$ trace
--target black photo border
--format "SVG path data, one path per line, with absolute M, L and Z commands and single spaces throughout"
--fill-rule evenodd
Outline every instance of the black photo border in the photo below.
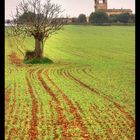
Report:
M 0 140 L 3 140 L 5 135 L 5 126 L 4 128 L 5 121 L 4 116 L 6 115 L 5 112 L 5 77 L 5 9 L 5 1 L 3 0 L 1 1 L 1 5 L 0 12 L 1 10 L 0 21 L 0 44 L 1 42 L 0 49 L 0 84 Z M 139 100 L 140 94 L 139 90 L 140 86 L 139 82 L 140 84 L 139 78 L 140 80 L 140 59 L 139 61 L 140 53 L 140 21 L 139 23 L 140 17 L 140 0 L 135 1 L 135 11 L 136 21 L 135 30 L 136 28 L 135 35 L 136 35 L 135 40 L 135 55 L 136 61 L 135 65 L 136 71 L 135 70 L 136 74 L 135 73 L 136 82 L 135 86 L 136 88 L 135 97 L 136 113 L 135 111 L 136 119 L 135 117 L 136 121 L 136 140 L 140 140 L 140 129 L 139 131 L 140 123 L 140 114 L 139 116 L 140 109 Z

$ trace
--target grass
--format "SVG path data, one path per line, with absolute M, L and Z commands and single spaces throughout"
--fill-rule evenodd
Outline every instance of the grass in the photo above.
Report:
M 121 140 L 128 139 L 134 140 L 135 136 L 135 78 L 135 28 L 132 26 L 93 26 L 69 25 L 48 39 L 45 44 L 44 57 L 45 57 L 40 63 L 37 59 L 30 62 L 25 61 L 21 66 L 11 63 L 10 59 L 8 55 L 15 51 L 20 60 L 25 58 L 16 49 L 14 41 L 5 35 L 5 71 L 6 109 L 5 124 L 6 128 L 5 133 L 6 139 L 21 139 L 24 137 L 27 139 L 58 139 L 68 139 L 68 137 L 78 140 L 83 139 L 96 139 L 100 140 L 105 139 L 117 139 Z M 33 50 L 34 42 L 33 38 L 27 38 L 24 43 L 28 50 Z M 33 127 L 33 132 L 29 130 Z M 31 65 L 25 65 L 29 63 Z

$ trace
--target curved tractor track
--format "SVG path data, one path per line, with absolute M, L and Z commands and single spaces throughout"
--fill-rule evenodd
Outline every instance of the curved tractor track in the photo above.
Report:
M 50 55 L 56 63 L 52 64 L 45 64 L 29 65 L 23 64 L 23 57 L 20 52 L 17 51 L 15 41 L 6 34 L 5 47 L 5 95 L 5 139 L 8 140 L 135 140 L 135 108 L 134 104 L 135 100 L 134 93 L 134 62 L 134 45 L 134 27 L 109 27 L 109 33 L 108 28 L 100 27 L 86 27 L 70 25 L 66 27 L 66 31 L 64 30 L 60 31 L 60 36 L 54 36 L 54 39 L 50 40 L 50 44 L 51 48 L 48 47 L 47 55 Z M 25 46 L 27 46 L 27 50 L 33 49 L 33 40 L 27 38 Z M 102 43 L 101 40 L 101 34 L 106 35 L 102 37 Z M 79 37 L 79 33 L 83 35 Z M 115 43 L 120 45 L 112 45 Z M 119 37 L 118 34 L 122 34 Z M 104 42 L 107 43 L 105 46 Z
M 8 115 L 6 115 L 6 125 L 5 130 L 6 139 L 10 140 L 18 138 L 21 139 L 37 140 L 41 137 L 41 140 L 51 139 L 58 140 L 81 140 L 123 140 L 125 139 L 130 140 L 134 140 L 135 121 L 131 114 L 119 103 L 111 96 L 107 95 L 99 90 L 90 85 L 84 81 L 79 76 L 80 74 L 96 80 L 99 80 L 89 71 L 92 71 L 89 66 L 78 67 L 69 69 L 70 68 L 63 68 L 55 67 L 46 69 L 45 66 L 36 66 L 34 67 L 27 67 L 22 80 L 21 78 L 21 83 L 23 83 L 24 89 L 20 84 L 18 80 L 12 85 L 8 85 L 5 90 L 6 92 L 6 105 L 5 110 Z M 103 108 L 97 103 L 90 103 L 83 99 L 87 105 L 85 109 L 78 99 L 74 99 L 72 94 L 78 94 L 86 96 L 90 95 L 90 99 L 95 97 L 103 101 Z M 25 67 L 19 67 L 17 73 L 17 74 L 21 73 L 19 69 L 25 70 Z M 83 91 L 78 93 L 77 92 L 74 86 L 75 86 Z M 65 81 L 63 85 L 58 83 L 64 82 Z M 24 119 L 20 116 L 23 115 Z M 112 108 L 109 107 L 111 104 Z M 21 125 L 22 129 L 19 128 Z M 103 131 L 98 131 L 101 129 Z M 59 82 L 56 80 L 59 79 Z M 69 90 L 70 92 L 66 92 Z M 24 99 L 24 101 L 20 100 Z

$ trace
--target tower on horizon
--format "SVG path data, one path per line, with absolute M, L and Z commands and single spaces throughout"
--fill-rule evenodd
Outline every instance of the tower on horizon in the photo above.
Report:
M 95 11 L 102 10 L 107 10 L 107 0 L 95 0 Z
M 115 15 L 120 14 L 127 13 L 131 15 L 132 14 L 132 10 L 130 9 L 108 9 L 107 6 L 107 0 L 94 0 L 95 4 L 95 12 L 100 11 L 106 12 L 109 16 L 111 15 Z

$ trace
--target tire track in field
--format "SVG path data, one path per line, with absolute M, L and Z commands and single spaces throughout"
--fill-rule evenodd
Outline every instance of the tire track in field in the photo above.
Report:
M 90 116 L 94 116 L 97 121 L 97 123 L 101 125 L 102 129 L 103 127 L 106 132 L 107 137 L 109 140 L 113 139 L 111 140 L 120 140 L 120 138 L 123 138 L 122 133 L 123 132 L 119 129 L 121 128 L 120 126 L 121 122 L 123 126 L 123 130 L 124 129 L 131 126 L 128 125 L 127 127 L 127 121 L 125 124 L 123 123 L 120 121 L 119 122 L 117 121 L 116 120 L 114 116 L 115 115 L 114 112 L 113 113 L 111 109 L 110 112 L 111 110 L 111 114 L 108 112 L 106 112 L 106 116 L 107 114 L 106 118 L 102 113 L 104 113 L 99 109 L 97 105 L 93 104 L 95 105 L 91 105 L 91 109 L 90 107 L 89 112 L 91 112 L 92 115 L 88 115 Z M 75 102 L 80 111 L 80 112 L 84 114 L 84 113 L 78 102 Z M 100 138 L 99 136 L 98 140 L 105 138 L 103 135 L 102 138 L 100 134 Z M 115 130 L 116 131 L 117 131 L 117 135 L 116 133 L 114 135 L 113 132 L 114 128 Z M 130 131 L 127 133 L 125 133 L 129 139 L 129 135 L 127 135 L 131 132 Z M 95 120 L 94 119 L 90 117 L 90 120 L 93 120 L 94 123 Z M 117 126 L 118 129 L 115 129 L 114 127 L 114 125 Z M 134 139 L 131 136 L 130 140 Z M 113 125 L 113 130 L 112 128 L 112 123 Z M 111 127 L 108 125 L 111 124 Z M 125 118 L 123 121 L 125 122 Z M 104 116 L 104 118 L 101 117 Z M 111 119 L 108 118 L 111 117 Z M 94 125 L 93 123 L 92 126 Z M 86 116 L 85 114 L 84 116 Z M 96 114 L 98 115 L 95 115 Z M 88 123 L 88 120 L 87 121 Z M 111 136 L 113 137 L 110 137 Z M 122 137 L 119 137 L 120 136 Z
M 106 96 L 103 98 L 109 98 L 111 100 L 112 99 L 113 101 L 113 97 L 111 96 L 106 95 L 102 93 L 104 95 L 102 95 L 94 88 L 92 88 L 88 85 L 79 80 L 78 78 L 74 79 L 76 77 L 70 77 L 72 76 L 69 72 L 64 70 L 65 71 L 61 72 L 61 75 L 66 78 L 69 79 L 70 79 L 75 82 L 81 85 L 81 86 L 85 86 L 83 87 L 90 89 L 88 90 L 92 90 L 92 92 L 93 92 L 101 96 L 101 97 L 104 96 Z M 71 71 L 70 71 L 71 73 L 73 72 Z
M 41 125 L 43 126 L 45 122 L 44 113 L 42 100 L 37 92 L 37 91 L 34 90 L 37 96 L 38 96 L 39 102 L 40 103 L 39 108 L 40 108 L 39 111 L 41 115 L 41 119 L 37 121 L 40 121 Z M 50 134 L 50 130 L 49 125 L 50 119 L 49 121 L 46 117 L 46 123 L 47 131 L 44 131 L 46 130 L 42 128 L 41 132 L 41 136 L 42 140 L 46 137 L 45 136 Z M 29 69 L 28 74 L 29 72 L 30 79 L 31 79 L 33 80 L 31 81 L 36 80 L 35 72 L 39 70 L 41 68 L 36 67 L 38 68 Z
M 51 120 L 47 118 L 46 119 L 46 129 L 47 127 L 46 135 L 49 136 L 50 136 L 51 132 L 50 122 Z M 47 111 L 49 109 L 46 109 L 46 113 Z
M 13 90 L 14 95 L 12 96 L 14 96 L 13 103 L 11 106 L 11 109 L 10 114 L 11 116 L 14 110 L 14 108 L 16 104 L 16 91 L 17 85 L 18 84 L 14 83 L 14 92 Z
M 51 123 L 53 126 L 53 132 L 54 138 L 58 138 L 57 130 L 55 117 L 54 112 L 55 108 L 53 104 L 52 105 L 52 101 L 50 101 L 49 104 L 51 112 Z
M 97 79 L 94 75 L 93 77 L 92 69 L 83 69 L 81 70 L 85 72 L 84 73 L 92 79 L 96 80 L 98 82 L 103 82 L 99 79 Z M 113 84 L 114 85 L 109 85 L 113 88 L 116 88 L 117 90 L 117 86 Z M 126 97 L 127 97 L 127 95 L 125 91 L 123 91 L 123 96 Z M 106 97 L 107 95 L 110 99 L 111 97 L 113 100 L 113 96 L 111 95 L 110 95 L 108 96 L 107 94 Z M 129 103 L 128 98 L 127 100 L 128 102 L 124 102 L 127 104 L 129 104 Z M 88 70 L 88 71 L 87 72 L 87 70 Z M 123 99 L 122 98 L 122 100 L 123 100 Z
M 26 79 L 28 86 L 28 90 L 30 94 L 32 101 L 32 114 L 31 125 L 30 123 L 31 129 L 30 127 L 28 134 L 29 132 L 29 136 L 30 140 L 34 140 L 38 138 L 38 131 L 37 127 L 38 123 L 38 119 L 37 115 L 38 107 L 37 101 L 33 91 L 33 89 L 29 80 L 27 76 L 26 75 Z
M 89 116 L 93 116 L 94 118 L 94 119 L 90 117 L 90 120 L 95 121 L 96 119 L 96 123 L 98 123 L 101 127 L 105 129 L 107 137 L 109 140 L 114 140 L 114 138 L 112 138 L 113 134 L 111 128 L 109 126 L 101 117 L 97 112 L 97 109 L 96 109 L 92 112 L 95 113 Z M 80 111 L 85 117 L 86 119 L 86 114 L 84 113 L 78 102 L 75 102 Z M 98 135 L 97 136 L 97 140 L 101 140 L 105 138 L 104 135 L 100 135 L 102 134 Z M 87 119 L 86 121 L 90 124 L 90 123 Z M 98 116 L 95 115 L 96 112 L 98 115 Z M 93 123 L 92 125 L 94 125 Z
M 115 121 L 117 120 L 113 118 L 114 111 L 113 113 L 111 109 L 111 111 L 113 114 L 108 113 L 110 112 L 105 111 L 106 113 L 106 115 L 102 114 L 104 112 L 100 110 L 98 106 L 94 104 L 95 105 L 91 105 L 91 108 L 88 110 L 92 113 L 94 113 L 95 108 L 97 113 L 97 114 L 100 118 L 101 117 L 103 116 L 104 118 L 104 119 L 102 118 L 103 121 L 105 120 L 103 119 L 107 120 L 105 121 L 105 125 L 106 123 L 108 127 L 108 124 L 111 124 L 111 126 L 112 132 L 115 128 L 115 132 L 116 131 L 115 127 L 113 130 L 112 128 L 112 124 L 115 124 L 114 123 L 118 125 L 115 125 L 119 127 L 119 128 L 117 132 L 117 135 L 116 133 L 112 135 L 115 135 L 115 139 L 114 137 L 115 140 L 120 140 L 116 137 L 121 136 L 122 136 L 122 133 L 119 126 L 121 126 L 117 124 L 120 124 L 120 120 L 119 122 L 117 121 Z
M 104 116 L 100 114 L 102 113 L 99 111 L 99 107 L 98 109 L 96 105 L 92 105 L 92 106 L 89 110 L 91 113 L 96 119 L 102 128 L 105 128 L 103 129 L 107 132 L 104 134 L 106 134 L 108 139 L 112 140 L 116 139 L 114 140 L 119 140 L 117 137 L 118 135 L 121 136 L 121 133 L 117 134 L 113 134 L 112 126 L 111 128 L 110 126 L 108 125 L 112 123 L 111 122 L 109 118 L 107 117 L 105 120 L 101 117 Z
M 28 104 L 30 103 L 25 101 L 25 99 L 23 103 L 22 99 L 23 100 L 24 97 L 30 99 L 31 103 L 32 101 L 32 99 L 28 89 L 28 85 L 26 80 L 26 76 L 24 80 L 23 80 L 25 85 L 24 86 L 24 92 L 23 92 L 17 96 L 21 97 L 18 99 L 22 101 L 20 103 L 19 101 L 19 106 L 22 108 L 18 111 L 22 114 L 19 116 L 19 127 L 22 128 L 22 131 L 20 131 L 20 135 L 19 133 L 18 138 L 23 139 L 27 139 L 31 138 L 29 136 L 29 130 L 31 123 L 30 119 L 32 115 L 31 109 L 32 109 L 30 105 Z M 23 113 L 23 118 L 22 116 Z
M 135 127 L 135 121 L 133 117 L 127 112 L 126 112 L 120 104 L 114 101 L 108 96 L 107 96 L 104 94 L 103 93 L 101 94 L 94 88 L 92 88 L 88 85 L 83 82 L 77 78 L 76 78 L 73 76 L 68 72 L 66 72 L 68 73 L 64 72 L 64 75 L 70 79 L 74 81 L 75 81 L 75 82 L 80 84 L 80 86 L 84 87 L 93 92 L 100 96 L 108 101 L 109 101 L 114 104 L 117 109 L 123 114 L 124 114 L 127 119 L 131 122 L 132 127 Z
M 6 93 L 5 98 L 5 112 L 8 112 L 9 109 L 10 99 L 11 94 L 11 90 L 10 86 L 7 86 L 5 90 L 5 95 Z
M 24 138 L 22 136 L 20 137 L 20 129 L 18 127 L 18 122 L 22 123 L 24 121 L 20 119 L 19 114 L 21 108 L 19 107 L 21 107 L 20 104 L 20 102 L 19 104 L 17 103 L 16 102 L 15 109 L 15 113 L 13 118 L 12 127 L 9 133 L 10 133 L 10 137 L 8 138 L 9 140 L 12 139 L 18 139 L 19 137 L 22 139 Z M 16 99 L 18 102 L 20 95 L 20 85 L 18 84 L 16 89 L 17 93 L 17 94 L 18 95 Z M 11 136 L 12 134 L 12 138 Z
M 115 130 L 115 131 L 118 130 L 118 131 L 117 135 L 120 136 L 121 136 L 122 139 L 123 138 L 123 134 L 125 134 L 126 137 L 129 138 L 129 134 L 131 134 L 135 131 L 132 127 L 131 131 L 130 128 L 131 128 L 129 124 L 130 124 L 127 119 L 124 118 L 126 117 L 121 116 L 123 115 L 119 113 L 115 114 L 114 111 L 115 113 L 115 109 L 113 112 L 112 109 L 108 108 L 107 112 L 109 112 L 106 114 L 112 118 L 108 120 L 108 121 Z M 102 111 L 98 108 L 99 113 L 102 113 Z M 130 139 L 132 140 L 134 138 L 131 137 Z M 117 128 L 116 129 L 114 128 L 116 125 Z M 123 131 L 126 130 L 125 132 Z M 118 138 L 118 139 L 119 140 L 120 138 Z M 120 121 L 117 121 L 118 120 Z
M 45 123 L 43 110 L 43 103 L 41 102 L 40 110 L 41 116 L 41 124 L 43 127 L 44 122 Z M 41 135 L 41 140 L 44 140 L 45 138 L 45 133 L 46 135 L 44 128 L 41 133 L 42 137 Z
M 126 119 L 124 120 L 126 120 L 129 127 L 131 130 L 132 128 L 134 132 L 135 130 L 134 131 L 135 128 L 135 124 L 133 123 L 133 119 L 132 122 L 129 118 L 128 120 Z M 61 71 L 61 75 L 62 75 L 66 78 L 73 80 L 72 78 L 67 76 L 68 75 L 64 75 L 65 70 L 63 73 Z M 111 101 L 111 98 L 112 98 L 113 101 L 113 98 L 111 97 L 109 96 L 106 97 L 110 98 Z M 78 83 L 80 82 L 75 82 Z M 106 95 L 105 94 L 105 96 L 106 96 Z M 117 109 L 118 109 L 118 108 L 117 107 Z M 122 113 L 122 112 L 121 111 L 121 113 Z
M 113 135 L 112 131 L 108 125 L 106 122 L 101 119 L 99 115 L 95 115 L 95 113 L 98 111 L 94 109 L 93 113 L 92 111 L 92 117 L 93 115 L 94 119 L 100 126 L 104 131 L 104 134 L 101 136 L 105 139 L 111 140 L 115 140 L 111 137 L 113 137 Z M 108 126 L 108 128 L 106 127 Z M 91 111 L 91 110 L 90 109 L 90 111 Z
M 20 135 L 20 129 L 18 128 L 18 124 L 20 121 L 20 125 L 23 121 L 24 120 L 21 120 L 19 116 L 20 109 L 20 105 L 21 104 L 17 105 L 17 101 L 16 104 L 14 106 L 15 113 L 13 115 L 11 123 L 12 121 L 12 127 L 9 131 L 9 134 L 7 139 L 9 140 L 12 139 L 18 139 L 20 137 L 22 140 L 23 138 L 24 137 Z M 19 100 L 20 94 L 20 89 L 19 91 L 20 87 L 18 84 L 18 87 L 16 83 L 16 86 L 15 93 L 17 90 L 18 94 L 17 92 L 18 98 L 17 96 L 16 100 Z
M 55 107 L 56 111 L 58 114 L 57 125 L 59 125 L 61 127 L 62 131 L 62 139 L 66 140 L 65 139 L 69 140 L 69 138 L 68 138 L 70 134 L 67 132 L 69 122 L 67 120 L 63 113 L 63 110 L 60 103 L 58 99 L 51 89 L 46 83 L 43 79 L 41 75 L 43 70 L 44 69 L 40 69 L 37 73 L 38 80 L 39 80 L 43 87 L 46 91 L 51 96 L 54 101 L 56 105 Z M 56 137 L 55 139 L 57 139 Z
M 86 76 L 90 77 L 90 78 L 95 80 L 93 81 L 100 81 L 98 78 L 91 74 L 91 70 L 92 71 L 89 67 L 87 68 L 80 68 L 76 69 L 76 74 L 78 71 L 78 74 L 82 75 L 80 74 L 84 74 Z M 74 73 L 75 73 L 75 72 L 74 71 Z
M 10 102 L 11 90 L 12 89 L 8 86 L 6 89 L 5 94 L 6 94 L 5 99 L 5 114 L 8 113 L 9 113 L 10 105 L 9 106 Z M 6 123 L 5 128 L 5 133 L 7 136 L 8 132 L 8 125 Z M 6 117 L 5 115 L 5 119 L 6 121 L 4 122 L 8 123 L 7 120 L 7 115 Z
M 14 117 L 14 110 L 16 106 L 16 89 L 17 85 L 18 84 L 14 83 L 14 87 L 13 94 L 14 92 L 13 99 L 14 97 L 13 101 L 13 105 L 12 103 L 10 110 L 9 108 L 9 116 L 7 116 L 8 118 L 7 122 L 6 120 L 7 124 L 7 129 L 9 126 L 11 121 L 12 124 L 13 123 Z M 8 139 L 9 140 L 11 139 L 9 138 L 11 138 L 14 133 L 15 135 L 15 130 L 16 129 L 12 128 L 9 130 Z M 12 119 L 13 120 L 11 120 L 11 119 Z
M 100 79 L 98 79 L 94 76 L 91 74 L 89 73 L 91 73 L 91 69 L 90 68 L 88 73 L 86 70 L 87 69 L 82 69 L 83 72 L 88 76 L 92 78 L 93 79 L 98 80 Z
M 90 77 L 97 81 L 100 81 L 100 79 L 98 79 L 92 75 L 92 69 L 88 69 L 90 71 L 88 72 L 86 71 L 87 69 L 83 69 L 81 70 L 84 71 L 85 74 Z M 109 95 L 111 96 L 107 95 L 103 94 L 112 100 L 114 100 L 113 96 Z M 126 96 L 127 96 L 127 94 L 123 95 Z M 114 84 L 112 87 L 115 86 Z M 116 86 L 115 88 L 117 88 Z M 124 91 L 124 93 L 125 93 L 125 92 Z M 128 103 L 128 102 L 127 101 L 127 103 Z M 129 116 L 129 115 L 128 114 L 128 116 Z
M 83 115 L 86 120 L 87 124 L 91 126 L 92 125 L 95 125 L 92 123 L 91 125 L 91 122 L 90 123 L 89 119 L 86 119 L 86 115 L 80 106 L 78 102 L 75 102 L 76 106 L 80 112 L 82 115 L 83 113 Z M 92 129 L 92 138 L 95 140 L 99 140 L 104 138 L 100 135 L 98 135 L 94 132 L 96 131 L 91 127 L 89 128 Z M 91 118 L 91 115 L 90 117 L 89 115 L 90 120 L 94 120 Z
M 19 127 L 21 127 L 25 128 L 27 127 L 19 126 L 18 125 L 19 122 L 21 126 L 22 122 L 24 122 L 24 120 L 20 118 L 22 117 L 20 116 L 19 115 L 20 110 L 22 113 L 21 108 L 22 110 L 21 106 L 21 102 L 20 101 L 19 106 L 15 101 L 21 100 L 20 97 L 21 96 L 20 91 L 20 86 L 15 83 L 14 90 L 15 91 L 11 91 L 11 93 L 12 95 L 9 96 L 13 96 L 13 93 L 14 93 L 14 104 L 12 108 L 14 109 L 9 111 L 7 111 L 5 110 L 7 115 L 9 112 L 13 112 L 14 114 L 9 115 L 11 114 L 8 115 L 10 116 L 6 115 L 5 118 L 6 120 L 5 121 L 6 123 L 5 129 L 7 129 L 5 135 L 7 140 L 14 139 L 18 139 L 20 136 L 20 139 L 24 139 L 24 135 L 23 132 L 20 131 Z M 7 131 L 10 126 L 8 125 L 6 125 L 10 122 L 11 122 L 12 128 L 10 128 L 9 133 L 8 135 Z M 16 99 L 16 95 L 15 93 L 17 90 L 17 97 Z M 15 109 L 15 113 L 14 112 Z
M 24 113 L 25 111 L 25 118 L 24 122 L 23 131 L 20 138 L 23 139 L 29 139 L 28 133 L 28 129 L 26 128 L 29 128 L 30 124 L 29 115 L 30 115 L 30 111 L 27 110 L 30 109 L 29 104 L 25 104 L 24 102 L 23 107 L 25 109 Z M 27 88 L 25 88 L 25 95 L 26 97 L 29 93 Z M 21 125 L 20 127 L 22 127 Z M 28 86 L 28 85 L 27 84 L 27 86 Z M 25 136 L 26 136 L 26 137 L 25 138 Z
M 83 130 L 80 132 L 84 133 L 80 136 L 87 137 L 89 136 L 89 135 L 88 131 L 84 123 L 84 126 L 83 126 L 79 126 L 80 123 L 81 121 L 82 123 L 82 125 L 83 125 L 83 121 L 77 109 L 71 101 L 72 100 L 69 100 L 67 96 L 63 93 L 63 91 L 59 89 L 59 88 L 49 76 L 48 73 L 46 74 L 52 84 L 55 88 L 62 96 L 62 97 L 65 101 L 66 102 L 67 102 L 68 107 L 69 105 L 70 111 L 66 110 L 67 113 L 70 114 L 68 113 L 74 114 L 72 115 L 76 117 L 75 118 L 80 118 L 80 120 L 75 119 L 77 120 L 75 121 L 79 123 L 78 124 L 74 122 L 71 123 L 71 125 L 77 125 L 74 127 L 77 127 L 78 125 L 78 128 L 82 129 L 80 128 L 86 128 L 86 132 L 85 129 L 83 132 Z M 57 70 L 56 72 L 58 76 L 59 74 L 60 76 L 61 72 Z M 74 110 L 77 112 L 75 113 L 74 111 L 74 113 L 70 110 Z M 78 113 L 78 117 L 77 116 Z M 84 138 L 86 139 L 88 138 Z
M 41 115 L 40 122 L 41 122 L 41 126 L 43 126 L 45 122 L 43 108 L 43 104 L 41 99 L 36 90 L 34 88 L 34 91 L 38 97 L 38 98 L 40 102 L 40 104 L 39 109 L 40 107 L 39 111 Z M 28 71 L 30 79 L 32 79 L 32 81 L 35 80 L 34 73 L 37 69 L 33 68 L 34 69 L 31 69 Z M 41 140 L 44 140 L 46 133 L 44 129 L 42 127 L 41 134 Z M 38 121 L 39 121 L 39 120 L 38 119 Z
M 87 140 L 90 139 L 90 138 L 87 128 L 83 122 L 82 118 L 78 112 L 77 109 L 73 104 L 69 98 L 68 100 L 68 97 L 62 92 L 63 91 L 59 89 L 59 88 L 49 76 L 48 73 L 48 71 L 46 71 L 46 76 L 49 81 L 54 87 L 56 90 L 57 91 L 62 95 L 62 97 L 69 107 L 70 109 L 70 113 L 74 115 L 76 120 L 76 126 L 78 126 L 79 127 L 81 131 L 80 130 L 81 134 L 81 138 L 82 137 Z
M 118 135 L 118 136 L 122 136 L 121 139 L 122 137 L 123 139 L 123 135 L 121 134 L 125 134 L 125 137 L 126 135 L 128 139 L 133 140 L 134 138 L 134 136 L 130 136 L 130 134 L 132 134 L 135 130 L 135 128 L 131 126 L 131 125 L 128 119 L 125 118 L 125 116 L 122 116 L 121 112 L 116 114 L 114 113 L 115 111 L 115 109 L 113 113 L 112 109 L 108 108 L 108 112 L 109 110 L 108 115 L 108 116 L 112 116 L 110 117 L 113 119 L 109 121 L 109 123 L 113 124 L 112 123 L 113 121 L 112 120 L 114 120 L 115 123 L 114 126 L 119 126 L 117 127 L 119 132 Z M 101 113 L 103 112 L 99 109 L 97 110 Z M 118 120 L 120 121 L 117 121 Z

